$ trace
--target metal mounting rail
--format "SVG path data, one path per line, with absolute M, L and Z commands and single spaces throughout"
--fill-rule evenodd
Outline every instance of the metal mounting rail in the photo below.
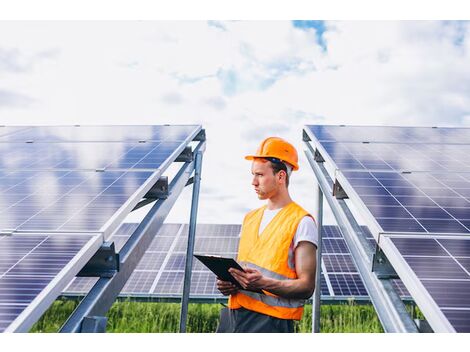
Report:
M 385 332 L 418 332 L 417 327 L 406 310 L 405 306 L 389 280 L 380 280 L 372 270 L 372 264 L 373 252 L 363 236 L 359 236 L 362 230 L 354 218 L 345 200 L 337 199 L 333 196 L 333 191 L 329 184 L 333 184 L 326 169 L 321 161 L 317 162 L 314 157 L 315 153 L 310 144 L 306 141 L 307 149 L 305 153 L 315 175 L 319 186 L 325 197 L 332 211 L 345 240 L 350 250 L 352 257 L 363 280 L 375 309 Z

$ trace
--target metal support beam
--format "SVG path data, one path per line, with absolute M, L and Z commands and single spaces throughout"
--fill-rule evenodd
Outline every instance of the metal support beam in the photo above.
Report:
M 79 332 L 83 331 L 82 327 L 85 317 L 104 316 L 118 296 L 127 281 L 163 223 L 163 222 L 183 189 L 194 169 L 194 162 L 183 164 L 179 171 L 172 181 L 169 187 L 169 195 L 167 199 L 159 199 L 156 202 L 123 247 L 119 253 L 120 257 L 120 271 L 111 278 L 100 278 L 90 291 L 83 299 L 75 310 L 60 330 L 62 332 Z M 196 149 L 203 151 L 205 147 L 205 142 L 200 142 Z
M 198 152 L 195 157 L 195 168 L 193 180 L 193 188 L 191 208 L 189 227 L 188 242 L 186 256 L 185 270 L 183 291 L 180 316 L 180 332 L 186 332 L 186 326 L 187 320 L 189 299 L 191 280 L 193 256 L 194 248 L 196 225 L 200 187 L 202 163 L 202 152 Z
M 321 273 L 322 251 L 322 234 L 323 212 L 323 193 L 319 185 L 318 187 L 317 198 L 317 209 L 316 220 L 318 231 L 318 239 L 316 261 L 316 266 L 315 287 L 313 303 L 312 310 L 312 330 L 315 334 L 320 332 L 320 319 L 321 297 Z
M 105 333 L 106 331 L 107 319 L 106 317 L 98 316 L 94 316 L 90 317 L 85 317 L 82 324 L 82 332 L 85 333 Z
M 335 199 L 332 195 L 332 191 L 327 180 L 328 174 L 323 164 L 317 163 L 314 159 L 314 151 L 310 144 L 306 143 L 309 150 L 305 151 L 308 160 L 319 184 L 328 202 L 343 235 L 350 250 L 355 263 L 368 291 L 369 295 L 383 327 L 386 332 L 418 332 L 416 326 L 410 317 L 402 301 L 389 280 L 380 280 L 371 270 L 372 265 L 371 261 L 373 253 L 370 252 L 370 248 L 364 245 L 362 236 L 357 236 L 362 230 L 355 220 L 347 205 L 344 200 Z

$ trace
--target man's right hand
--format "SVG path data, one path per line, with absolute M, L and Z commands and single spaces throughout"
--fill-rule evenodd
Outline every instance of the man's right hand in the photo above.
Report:
M 227 281 L 223 281 L 219 279 L 217 279 L 217 288 L 222 294 L 226 296 L 237 293 L 239 290 L 239 288 L 232 283 Z

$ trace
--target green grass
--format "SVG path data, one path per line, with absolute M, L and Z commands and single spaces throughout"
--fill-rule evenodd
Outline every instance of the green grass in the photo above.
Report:
M 117 332 L 121 333 L 140 332 L 150 333 L 159 332 L 178 332 L 179 326 L 180 303 L 132 302 L 126 301 L 115 303 L 107 314 L 108 319 L 107 332 Z M 371 305 L 356 305 L 353 301 L 345 304 L 329 305 L 323 305 L 321 309 L 321 331 L 330 333 L 345 332 L 383 332 L 375 311 Z M 188 332 L 214 332 L 218 324 L 219 312 L 222 307 L 220 304 L 195 304 L 189 304 L 187 328 Z M 75 308 L 79 302 L 68 300 L 57 300 L 36 324 L 32 328 L 31 332 L 57 332 L 62 325 Z M 311 305 L 305 307 L 304 317 L 295 327 L 296 332 L 311 332 Z

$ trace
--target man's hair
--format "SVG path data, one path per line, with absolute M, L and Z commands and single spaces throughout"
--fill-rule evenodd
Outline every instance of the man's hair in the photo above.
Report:
M 284 162 L 279 162 L 271 160 L 267 159 L 270 163 L 273 170 L 274 175 L 280 172 L 280 171 L 284 171 L 286 174 L 286 187 L 288 187 L 289 183 L 290 173 L 287 166 Z

